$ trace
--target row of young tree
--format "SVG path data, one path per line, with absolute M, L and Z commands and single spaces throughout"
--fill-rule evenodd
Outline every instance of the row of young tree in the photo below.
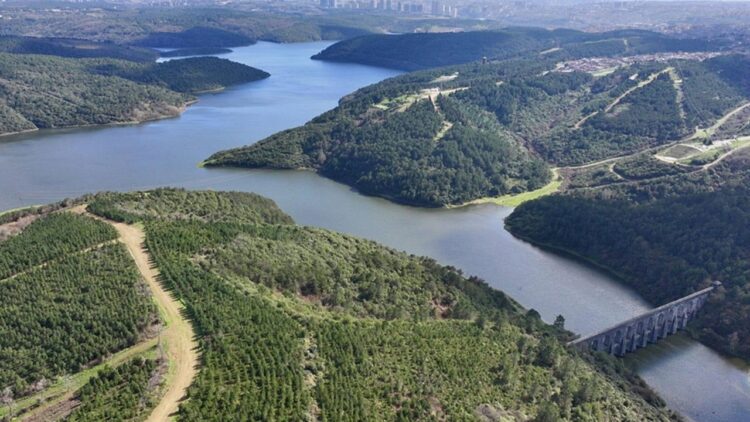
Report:
M 273 217 L 266 223 L 239 224 L 196 216 L 184 218 L 177 217 L 146 220 L 147 246 L 162 276 L 162 281 L 184 304 L 201 342 L 202 365 L 178 416 L 184 420 L 301 420 L 311 416 L 326 420 L 425 420 L 441 416 L 450 419 L 471 419 L 480 404 L 525 415 L 540 421 L 560 421 L 564 418 L 668 420 L 668 414 L 639 398 L 618 368 L 609 375 L 623 384 L 617 386 L 586 362 L 570 354 L 557 339 L 568 337 L 564 331 L 544 325 L 535 311 L 525 313 L 507 297 L 475 279 L 467 279 L 457 271 L 367 242 L 324 231 L 277 224 Z M 407 312 L 402 315 L 386 315 L 392 299 Z M 385 294 L 368 296 L 369 288 L 385 285 Z M 117 193 L 107 198 L 108 206 L 118 208 Z M 148 209 L 160 208 L 158 201 L 147 202 Z M 434 312 L 424 316 L 421 307 L 432 307 Z M 328 296 L 336 297 L 337 304 L 325 303 Z M 240 206 L 253 208 L 251 200 Z
M 10 387 L 14 396 L 19 397 L 41 390 L 62 375 L 75 373 L 106 356 L 136 343 L 141 339 L 144 329 L 157 321 L 156 311 L 129 256 L 122 245 L 112 244 L 85 253 L 75 252 L 13 278 L 0 282 L 0 292 L 5 304 L 0 310 L 0 389 Z
M 154 407 L 162 375 L 159 371 L 166 369 L 160 360 L 137 357 L 115 368 L 107 367 L 103 369 L 86 383 L 76 394 L 76 399 L 80 404 L 67 416 L 63 420 L 67 422 L 90 422 L 109 421 L 113 422 L 141 420 L 146 416 L 148 411 Z
M 153 222 L 147 225 L 147 245 L 160 271 L 163 283 L 185 303 L 188 313 L 200 338 L 202 367 L 188 392 L 189 399 L 180 406 L 181 420 L 212 421 L 239 420 L 303 420 L 307 410 L 308 400 L 303 388 L 303 374 L 301 365 L 303 329 L 301 325 L 266 299 L 247 294 L 212 274 L 197 267 L 189 261 L 191 256 L 207 246 L 194 238 L 196 230 L 173 230 L 174 224 Z M 233 237 L 223 236 L 226 243 Z
M 69 213 L 54 213 L 36 220 L 23 230 L 21 235 L 13 237 L 0 243 L 0 279 L 4 279 L 37 266 L 102 243 L 113 240 L 117 237 L 116 231 L 108 224 L 86 217 Z

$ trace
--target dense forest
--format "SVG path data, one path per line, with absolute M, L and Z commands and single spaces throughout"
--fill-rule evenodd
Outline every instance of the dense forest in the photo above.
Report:
M 78 39 L 11 36 L 0 36 L 0 52 L 20 54 L 33 54 L 50 55 L 74 58 L 91 58 L 104 57 L 142 62 L 153 61 L 158 57 L 158 53 L 151 49 L 120 45 L 111 43 L 104 43 L 88 41 Z
M 698 339 L 728 354 L 750 359 L 750 285 L 748 281 L 750 248 L 750 215 L 748 211 L 750 204 L 750 153 L 744 148 L 708 170 L 671 172 L 665 170 L 673 167 L 658 165 L 655 159 L 643 157 L 614 165 L 617 171 L 633 181 L 599 185 L 582 183 L 581 188 L 569 190 L 568 194 L 543 198 L 520 206 L 506 220 L 507 227 L 513 234 L 530 241 L 574 253 L 610 270 L 641 293 L 656 306 L 700 289 L 714 279 L 725 283 L 719 293 L 714 295 L 691 329 L 691 333 Z
M 68 422 L 90 422 L 109 421 L 113 422 L 142 420 L 153 406 L 159 385 L 160 362 L 154 359 L 135 358 L 115 368 L 104 368 L 75 394 L 77 405 L 70 414 L 62 420 Z
M 193 27 L 180 32 L 153 32 L 133 43 L 140 46 L 166 48 L 227 47 L 237 47 L 252 44 L 255 40 L 247 36 L 230 32 L 222 29 L 201 27 Z
M 161 63 L 147 63 L 101 58 L 84 59 L 64 58 L 54 56 L 0 53 L 0 72 L 3 76 L 0 86 L 0 135 L 17 132 L 48 128 L 139 122 L 178 115 L 192 98 L 189 93 L 217 89 L 233 84 L 257 80 L 269 76 L 266 72 L 241 64 L 218 58 L 206 57 L 177 60 Z
M 284 131 L 250 146 L 216 153 L 204 162 L 209 166 L 224 166 L 310 169 L 353 186 L 363 193 L 382 196 L 396 201 L 423 206 L 460 204 L 479 198 L 521 193 L 541 188 L 550 181 L 550 167 L 578 165 L 634 153 L 683 139 L 708 126 L 750 98 L 750 75 L 740 71 L 750 65 L 750 59 L 743 55 L 719 56 L 702 60 L 644 60 L 596 75 L 581 71 L 559 71 L 559 58 L 534 55 L 494 62 L 466 64 L 410 73 L 364 88 L 342 99 L 338 108 L 321 115 L 300 128 Z
M 90 69 L 95 73 L 110 76 L 116 76 L 140 83 L 164 87 L 176 92 L 191 93 L 221 89 L 233 85 L 250 82 L 269 77 L 268 73 L 246 65 L 215 57 L 194 57 L 177 60 L 173 60 L 145 65 L 122 62 L 113 63 L 109 62 L 101 64 L 97 63 L 91 65 Z
M 618 362 L 603 356 L 590 361 L 570 353 L 561 343 L 571 335 L 561 328 L 544 325 L 536 312 L 523 310 L 511 299 L 480 281 L 428 259 L 410 256 L 367 241 L 323 230 L 296 226 L 271 201 L 254 195 L 162 189 L 141 193 L 99 195 L 89 204 L 90 211 L 127 222 L 142 221 L 147 231 L 147 247 L 162 275 L 162 281 L 184 304 L 199 336 L 202 366 L 179 411 L 180 420 L 301 420 L 311 416 L 327 420 L 466 420 L 491 415 L 540 421 L 583 420 L 666 420 L 672 417 L 662 408 L 664 404 Z
M 677 40 L 655 32 L 627 30 L 597 33 L 589 33 L 565 29 L 549 30 L 538 28 L 511 27 L 500 30 L 459 32 L 402 34 L 398 35 L 366 35 L 341 41 L 327 48 L 312 58 L 320 60 L 350 62 L 412 71 L 422 69 L 467 63 L 484 59 L 501 60 L 533 53 L 551 54 L 556 57 L 565 58 L 640 54 L 661 51 L 702 51 L 714 49 L 719 46 L 700 40 L 689 39 Z
M 69 213 L 56 213 L 37 218 L 19 234 L 0 242 L 0 293 L 5 304 L 0 309 L 0 390 L 11 397 L 19 398 L 42 390 L 61 375 L 75 373 L 104 357 L 138 342 L 147 328 L 158 321 L 155 308 L 144 291 L 145 287 L 124 247 L 114 242 L 117 233 L 109 225 L 90 218 Z
M 313 124 L 309 128 L 283 133 L 246 149 L 216 154 L 208 160 L 207 165 L 236 165 L 256 167 L 299 168 L 315 168 L 328 177 L 351 184 L 364 193 L 383 195 L 400 202 L 429 206 L 463 202 L 479 197 L 531 190 L 542 186 L 550 180 L 550 174 L 544 163 L 533 157 L 510 136 L 503 133 L 486 113 L 471 114 L 458 109 L 451 98 L 416 99 L 402 111 L 382 112 L 368 116 L 368 123 L 359 123 L 344 115 L 332 123 Z

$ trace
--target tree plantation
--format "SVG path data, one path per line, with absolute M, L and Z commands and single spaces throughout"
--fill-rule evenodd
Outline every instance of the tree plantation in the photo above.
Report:
M 4 264 L 0 289 L 4 304 L 0 310 L 0 390 L 9 388 L 13 397 L 19 398 L 42 390 L 59 376 L 77 372 L 108 355 L 134 344 L 143 338 L 146 329 L 157 322 L 156 311 L 128 255 L 122 246 L 114 242 L 116 235 L 109 225 L 89 218 L 68 213 L 57 213 L 39 218 L 18 235 L 0 243 L 0 251 Z
M 160 369 L 158 360 L 152 359 L 135 358 L 130 361 L 115 368 L 105 368 L 78 391 L 75 399 L 81 403 L 63 420 L 73 422 L 124 421 L 142 420 L 153 405 L 154 396 L 158 391 L 158 377 Z
M 455 270 L 366 241 L 319 229 L 297 227 L 268 200 L 250 194 L 199 192 L 163 189 L 144 193 L 102 195 L 92 201 L 88 209 L 101 215 L 145 224 L 146 242 L 166 285 L 184 304 L 199 337 L 202 365 L 179 413 L 180 420 L 294 420 L 316 417 L 325 420 L 429 420 L 435 418 L 471 420 L 486 412 L 539 420 L 670 419 L 663 406 L 637 379 L 608 359 L 597 363 L 572 354 L 560 343 L 570 337 L 566 331 L 543 324 L 535 312 L 527 313 L 511 299 L 475 278 L 467 278 Z M 159 214 L 164 208 L 176 212 Z

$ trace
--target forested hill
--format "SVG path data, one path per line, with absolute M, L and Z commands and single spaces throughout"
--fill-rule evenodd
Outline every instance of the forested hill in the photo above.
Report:
M 117 76 L 137 82 L 164 87 L 178 92 L 191 93 L 221 89 L 233 85 L 255 81 L 269 77 L 269 73 L 246 65 L 215 57 L 193 57 L 183 59 L 143 65 L 121 62 L 95 63 L 88 67 L 93 73 L 111 76 Z
M 539 199 L 519 206 L 506 220 L 507 227 L 514 234 L 529 241 L 574 253 L 612 271 L 656 306 L 706 287 L 712 280 L 720 280 L 724 286 L 710 300 L 690 330 L 694 337 L 725 353 L 750 359 L 750 210 L 750 133 L 747 129 L 750 108 L 744 108 L 730 117 L 709 136 L 581 171 L 571 177 L 567 193 Z M 685 157 L 670 163 L 671 154 L 679 154 Z
M 89 58 L 104 57 L 142 62 L 153 61 L 159 56 L 157 52 L 151 49 L 119 45 L 111 43 L 101 43 L 77 39 L 11 36 L 0 36 L 0 52 L 20 54 L 38 54 L 77 58 Z
M 89 205 L 89 211 L 115 220 L 144 223 L 147 248 L 162 276 L 162 281 L 183 304 L 199 336 L 201 366 L 177 417 L 187 420 L 304 420 L 310 418 L 359 421 L 392 420 L 473 419 L 555 421 L 566 420 L 665 421 L 673 418 L 642 382 L 609 356 L 580 357 L 563 346 L 570 334 L 558 327 L 544 325 L 535 311 L 525 311 L 511 299 L 477 279 L 426 258 L 415 257 L 364 240 L 325 230 L 297 226 L 270 201 L 257 195 L 162 189 L 149 192 L 97 195 Z
M 121 357 L 145 351 L 156 344 L 155 336 L 161 324 L 158 311 L 126 248 L 117 241 L 117 232 L 108 224 L 89 217 L 66 211 L 54 210 L 60 206 L 43 207 L 34 212 L 21 211 L 4 216 L 0 229 L 0 293 L 4 302 L 0 309 L 0 388 L 3 405 L 0 409 L 0 419 L 12 421 L 15 412 L 44 406 L 48 398 L 64 400 L 68 389 L 85 381 L 87 374 L 94 374 L 101 362 L 115 354 Z M 147 408 L 148 390 L 139 394 L 131 393 L 131 401 Z M 157 375 L 152 379 L 149 390 L 157 389 L 161 377 Z M 63 417 L 67 408 L 64 404 L 59 411 Z M 114 403 L 108 402 L 109 409 L 118 410 Z M 144 374 L 147 380 L 153 375 L 148 372 Z M 40 420 L 51 420 L 40 415 Z M 140 416 L 131 411 L 131 417 Z
M 421 33 L 394 35 L 367 35 L 341 41 L 327 48 L 312 58 L 321 60 L 349 62 L 407 70 L 415 70 L 466 63 L 484 59 L 501 60 L 528 54 L 534 52 L 569 58 L 593 56 L 629 55 L 668 51 L 705 51 L 719 47 L 702 40 L 679 40 L 648 31 L 625 30 L 600 33 L 588 33 L 566 29 L 551 30 L 521 27 L 490 31 L 475 31 L 452 33 Z
M 234 84 L 257 80 L 269 76 L 266 72 L 226 60 L 208 57 L 172 61 L 158 64 L 109 59 L 84 59 L 62 58 L 53 56 L 0 53 L 0 72 L 3 76 L 0 82 L 0 135 L 46 128 L 139 122 L 178 115 L 193 98 L 189 93 L 217 89 Z
M 247 147 L 215 153 L 205 165 L 313 169 L 330 178 L 349 184 L 366 194 L 378 195 L 400 202 L 425 206 L 438 206 L 463 203 L 480 198 L 521 193 L 541 188 L 550 182 L 550 167 L 577 165 L 633 153 L 671 143 L 696 133 L 696 128 L 708 128 L 750 97 L 750 74 L 742 70 L 750 66 L 748 56 L 730 55 L 668 53 L 612 58 L 564 60 L 552 55 L 535 53 L 524 58 L 485 63 L 475 63 L 415 72 L 393 78 L 360 90 L 342 99 L 339 106 L 299 128 L 282 132 Z

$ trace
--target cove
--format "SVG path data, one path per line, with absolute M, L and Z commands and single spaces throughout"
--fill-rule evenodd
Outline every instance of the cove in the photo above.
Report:
M 428 256 L 486 280 L 492 286 L 504 291 L 528 308 L 534 308 L 549 322 L 562 313 L 569 329 L 584 335 L 648 310 L 649 304 L 605 273 L 584 264 L 535 247 L 517 239 L 503 229 L 502 221 L 512 210 L 488 204 L 455 209 L 423 209 L 393 204 L 383 199 L 363 196 L 340 184 L 308 172 L 197 168 L 197 164 L 215 151 L 248 144 L 284 129 L 296 126 L 335 106 L 340 97 L 361 87 L 398 74 L 392 70 L 356 65 L 308 60 L 330 43 L 280 44 L 260 43 L 221 56 L 271 72 L 271 78 L 200 97 L 200 101 L 178 118 L 131 126 L 47 131 L 0 139 L 0 210 L 50 202 L 102 190 L 134 190 L 170 186 L 204 189 L 253 191 L 273 199 L 300 224 L 318 226 L 368 238 L 411 253 Z M 677 336 L 626 358 L 674 410 L 695 421 L 725 422 L 750 420 L 750 373 L 747 367 L 730 360 L 685 337 Z

